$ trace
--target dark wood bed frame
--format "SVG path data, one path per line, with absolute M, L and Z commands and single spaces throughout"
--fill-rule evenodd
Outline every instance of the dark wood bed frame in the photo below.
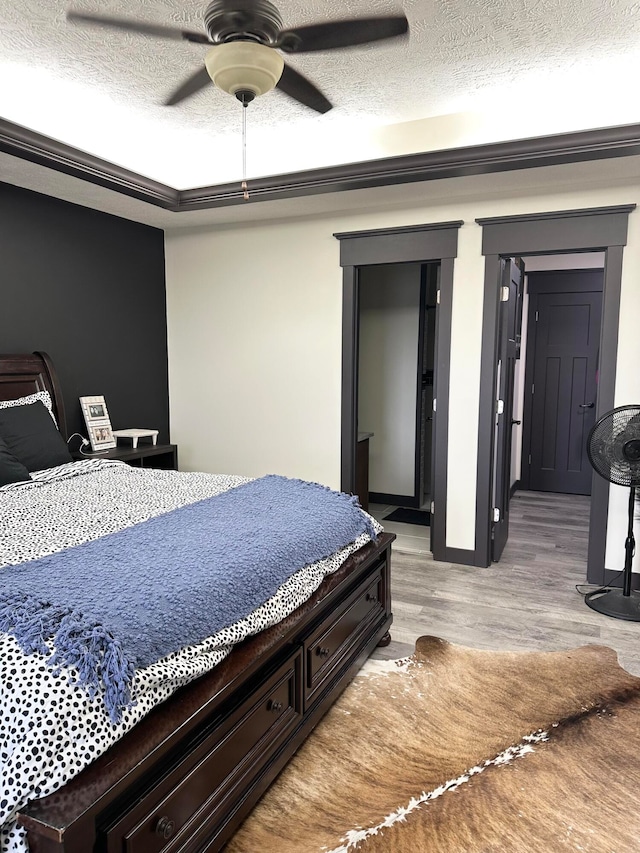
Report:
M 86 769 L 56 793 L 30 803 L 18 820 L 27 829 L 31 853 L 213 853 L 220 850 L 377 645 L 386 645 L 392 620 L 390 596 L 390 554 L 393 535 L 384 534 L 349 558 L 338 571 L 326 578 L 312 598 L 279 624 L 243 642 L 211 672 L 177 691 Z M 39 390 L 50 390 L 62 435 L 66 436 L 63 401 L 51 360 L 43 352 L 29 355 L 0 356 L 0 400 L 14 399 Z

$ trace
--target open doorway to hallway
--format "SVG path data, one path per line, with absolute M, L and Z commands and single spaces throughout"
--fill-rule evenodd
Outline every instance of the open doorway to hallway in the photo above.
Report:
M 505 315 L 500 297 L 504 291 L 503 270 L 506 258 L 563 254 L 603 252 L 605 256 L 602 295 L 602 313 L 598 367 L 598 395 L 594 405 L 596 418 L 613 408 L 616 384 L 623 256 L 627 239 L 628 219 L 634 205 L 620 205 L 611 207 L 561 211 L 477 219 L 483 230 L 482 252 L 485 257 L 485 280 L 479 408 L 475 557 L 481 565 L 492 559 L 492 532 L 497 508 L 492 503 L 492 486 L 495 460 L 504 456 L 494 452 L 495 416 L 512 419 L 513 413 L 505 408 L 500 415 L 500 399 L 495 396 L 497 368 L 499 358 L 497 345 L 499 326 Z M 602 583 L 608 570 L 608 534 L 611 530 L 609 485 L 601 478 L 592 475 L 587 576 L 590 583 Z
M 502 284 L 499 310 L 494 438 L 492 560 L 499 561 L 509 536 L 509 514 L 511 497 L 517 488 L 563 494 L 590 495 L 593 472 L 586 453 L 587 436 L 595 421 L 601 334 L 605 257 L 604 251 L 549 255 L 533 255 L 502 259 Z
M 598 365 L 601 331 L 601 307 L 605 256 L 601 251 L 572 254 L 523 257 L 524 279 L 522 332 L 519 357 L 515 364 L 513 423 L 510 484 L 512 493 L 518 488 L 536 491 L 591 495 L 592 470 L 586 455 L 586 438 L 595 421 L 598 384 Z

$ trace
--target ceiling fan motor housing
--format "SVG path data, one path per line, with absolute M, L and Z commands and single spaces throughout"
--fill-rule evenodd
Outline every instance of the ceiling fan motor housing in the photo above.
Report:
M 204 25 L 213 44 L 220 44 L 236 40 L 246 40 L 268 45 L 275 45 L 283 26 L 281 17 L 276 7 L 267 0 L 213 0 L 206 9 L 204 16 Z
M 206 9 L 204 20 L 206 29 L 214 45 L 205 56 L 205 64 L 210 77 L 217 87 L 237 97 L 246 105 L 250 100 L 275 88 L 283 72 L 284 60 L 274 48 L 282 27 L 282 21 L 276 7 L 266 0 L 213 0 Z

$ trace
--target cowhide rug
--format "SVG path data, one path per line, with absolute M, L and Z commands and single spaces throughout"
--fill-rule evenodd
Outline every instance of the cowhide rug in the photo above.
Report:
M 411 658 L 394 662 L 371 662 L 341 697 L 228 844 L 226 853 L 418 853 L 577 853 L 634 853 L 640 850 L 640 680 L 620 668 L 613 650 L 597 645 L 555 653 L 511 653 L 471 650 L 431 637 L 421 637 Z

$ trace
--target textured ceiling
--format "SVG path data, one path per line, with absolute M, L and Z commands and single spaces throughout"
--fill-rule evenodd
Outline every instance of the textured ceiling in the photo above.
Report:
M 493 140 L 553 131 L 640 121 L 640 102 L 630 82 L 640 77 L 640 3 L 627 0 L 405 0 L 401 5 L 410 21 L 410 38 L 351 49 L 290 57 L 289 63 L 313 80 L 336 106 L 324 117 L 305 109 L 276 91 L 257 99 L 248 110 L 248 175 L 262 175 L 442 146 L 432 134 L 416 134 L 416 121 L 444 114 L 489 111 Z M 19 0 L 0 0 L 0 113 L 2 117 L 179 188 L 231 181 L 241 177 L 241 108 L 236 100 L 211 86 L 177 107 L 161 107 L 161 100 L 200 65 L 207 47 L 68 23 L 64 14 L 70 8 L 201 30 L 206 0 Z M 342 2 L 279 0 L 277 4 L 286 27 L 328 19 L 396 11 L 401 6 L 375 0 Z M 519 120 L 527 118 L 526 130 L 519 134 Z M 394 137 L 392 125 L 401 125 Z

